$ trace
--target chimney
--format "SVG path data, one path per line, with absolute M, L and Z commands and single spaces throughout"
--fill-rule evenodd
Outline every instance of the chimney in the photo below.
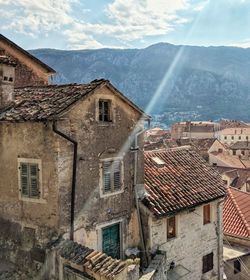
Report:
M 4 108 L 10 104 L 14 101 L 14 89 L 15 69 L 16 63 L 6 56 L 0 56 L 0 109 Z

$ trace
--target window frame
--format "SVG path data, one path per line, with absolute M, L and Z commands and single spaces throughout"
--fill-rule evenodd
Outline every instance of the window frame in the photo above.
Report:
M 18 173 L 18 186 L 19 200 L 30 202 L 42 203 L 46 203 L 46 202 L 43 198 L 42 178 L 42 163 L 41 159 L 27 158 L 18 158 L 18 169 L 17 167 Z M 37 179 L 39 196 L 38 197 L 32 196 L 27 196 L 22 194 L 22 183 L 21 166 L 22 164 L 37 165 L 38 173 Z
M 212 252 L 202 257 L 202 273 L 204 274 L 208 272 L 213 270 L 214 266 L 214 253 Z
M 211 222 L 211 204 L 205 204 L 207 205 L 203 205 L 203 225 L 210 224 Z M 206 210 L 207 211 L 210 213 L 207 214 Z M 209 217 L 207 217 L 208 214 Z M 210 210 L 207 210 L 208 209 Z
M 99 183 L 100 187 L 100 195 L 101 197 L 105 197 L 118 194 L 124 192 L 124 162 L 122 157 L 112 157 L 114 158 L 110 158 L 102 159 L 100 162 L 100 181 Z M 115 178 L 114 176 L 115 172 L 114 172 L 110 174 L 110 178 L 111 186 L 110 191 L 105 191 L 104 182 L 104 175 L 105 177 L 104 170 L 104 164 L 110 162 L 111 164 L 114 162 L 119 162 L 120 166 L 120 188 L 117 188 L 116 190 L 115 186 L 114 181 L 115 183 Z
M 170 216 L 172 217 L 168 217 L 166 220 L 166 227 L 167 227 L 166 229 L 167 241 L 171 240 L 177 237 L 177 216 Z M 173 220 L 174 218 L 174 233 L 171 235 L 169 231 L 169 221 Z
M 113 122 L 112 105 L 112 101 L 111 99 L 107 99 L 101 98 L 99 99 L 98 100 L 98 105 L 97 109 L 98 113 L 97 115 L 98 119 L 99 122 L 105 124 L 111 123 Z M 102 111 L 101 113 L 100 110 L 100 105 L 101 101 L 104 104 L 108 104 L 108 111 L 107 116 L 108 114 L 108 118 L 107 120 L 103 119 L 105 118 L 105 109 L 103 104 L 101 109 Z M 102 115 L 102 118 L 99 117 Z
M 124 250 L 123 252 L 124 244 L 123 232 L 124 230 L 124 219 L 122 218 L 118 218 L 120 219 L 115 219 L 108 222 L 101 223 L 96 225 L 97 239 L 97 247 L 100 252 L 103 252 L 103 246 L 102 248 L 103 242 L 103 235 L 102 237 L 103 229 L 109 227 L 110 227 L 116 224 L 119 224 L 120 230 L 120 258 L 123 259 L 124 255 Z

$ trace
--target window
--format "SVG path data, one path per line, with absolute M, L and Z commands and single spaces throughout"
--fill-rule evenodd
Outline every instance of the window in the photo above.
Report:
M 203 260 L 202 261 L 203 265 L 202 272 L 205 273 L 213 269 L 213 253 L 210 253 L 210 254 L 203 256 Z
M 224 136 L 225 141 L 227 138 L 227 136 Z
M 206 204 L 208 205 L 204 205 L 203 208 L 203 223 L 204 225 L 210 223 L 211 221 L 211 217 L 210 204 Z
M 40 169 L 38 163 L 24 162 L 19 162 L 19 179 L 20 177 L 19 184 L 19 190 L 21 194 L 21 197 L 34 198 L 40 198 L 39 177 L 39 173 Z
M 121 247 L 120 228 L 120 223 L 119 223 L 109 226 L 102 229 L 102 252 L 113 258 L 115 258 L 119 259 L 121 256 Z
M 240 272 L 241 272 L 241 264 L 239 260 L 235 260 L 234 263 L 234 274 L 236 274 Z
M 242 155 L 245 155 L 245 151 L 243 149 L 241 152 Z
M 176 220 L 175 216 L 173 217 L 171 217 L 167 219 L 167 239 L 170 239 L 176 237 Z
M 104 161 L 102 164 L 102 181 L 103 191 L 104 195 L 106 193 L 115 192 L 121 190 L 122 186 L 122 161 L 120 160 L 110 160 L 108 161 Z
M 99 121 L 105 122 L 109 122 L 113 121 L 111 119 L 111 101 L 109 100 L 99 100 Z
M 219 153 L 222 153 L 223 151 L 222 147 L 221 149 L 220 147 L 218 150 Z
M 234 136 L 231 136 L 232 141 L 234 138 Z
M 239 136 L 238 139 L 241 140 L 241 136 Z
M 236 150 L 233 150 L 233 155 L 236 155 Z

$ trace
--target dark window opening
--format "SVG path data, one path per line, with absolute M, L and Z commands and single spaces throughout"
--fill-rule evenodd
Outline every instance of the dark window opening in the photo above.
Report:
M 119 259 L 120 257 L 121 246 L 120 233 L 120 223 L 109 226 L 102 229 L 102 252 L 113 258 Z
M 4 81 L 7 81 L 8 79 L 8 77 L 6 76 L 4 76 Z
M 212 270 L 213 268 L 213 253 L 210 253 L 210 254 L 203 256 L 203 261 L 202 259 L 203 265 L 202 272 L 205 273 Z
M 236 155 L 236 150 L 233 150 L 233 155 Z
M 242 155 L 245 155 L 245 151 L 243 149 L 241 152 Z
M 241 264 L 239 260 L 235 260 L 234 263 L 234 274 L 236 274 L 240 272 L 241 272 Z
M 176 237 L 176 220 L 175 215 L 174 217 L 168 218 L 167 221 L 167 239 L 170 239 Z
M 234 136 L 231 136 L 232 141 L 234 138 Z
M 224 136 L 225 141 L 227 138 L 227 136 Z
M 240 139 L 238 140 L 241 140 L 241 136 L 237 137 Z
M 13 80 L 13 78 L 11 77 L 9 77 L 9 81 L 12 82 Z
M 217 163 L 213 163 L 213 166 L 217 166 Z
M 99 100 L 99 121 L 105 122 L 109 122 L 113 121 L 111 119 L 111 101 L 109 100 Z

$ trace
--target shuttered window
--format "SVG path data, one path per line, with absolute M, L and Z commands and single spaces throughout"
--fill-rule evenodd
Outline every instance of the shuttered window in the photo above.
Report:
M 211 215 L 210 204 L 203 206 L 203 223 L 204 225 L 210 223 L 211 221 Z
M 32 198 L 38 198 L 40 197 L 39 184 L 39 169 L 38 164 L 34 163 L 20 163 L 20 168 L 19 166 L 20 172 L 20 184 L 21 190 L 20 188 L 21 194 L 22 196 Z
M 202 272 L 205 273 L 213 269 L 213 253 L 210 253 L 210 254 L 203 256 L 203 265 Z
M 113 192 L 121 189 L 122 185 L 122 165 L 121 160 L 115 160 L 113 161 L 104 161 L 102 165 L 103 171 L 103 191 L 104 193 Z

